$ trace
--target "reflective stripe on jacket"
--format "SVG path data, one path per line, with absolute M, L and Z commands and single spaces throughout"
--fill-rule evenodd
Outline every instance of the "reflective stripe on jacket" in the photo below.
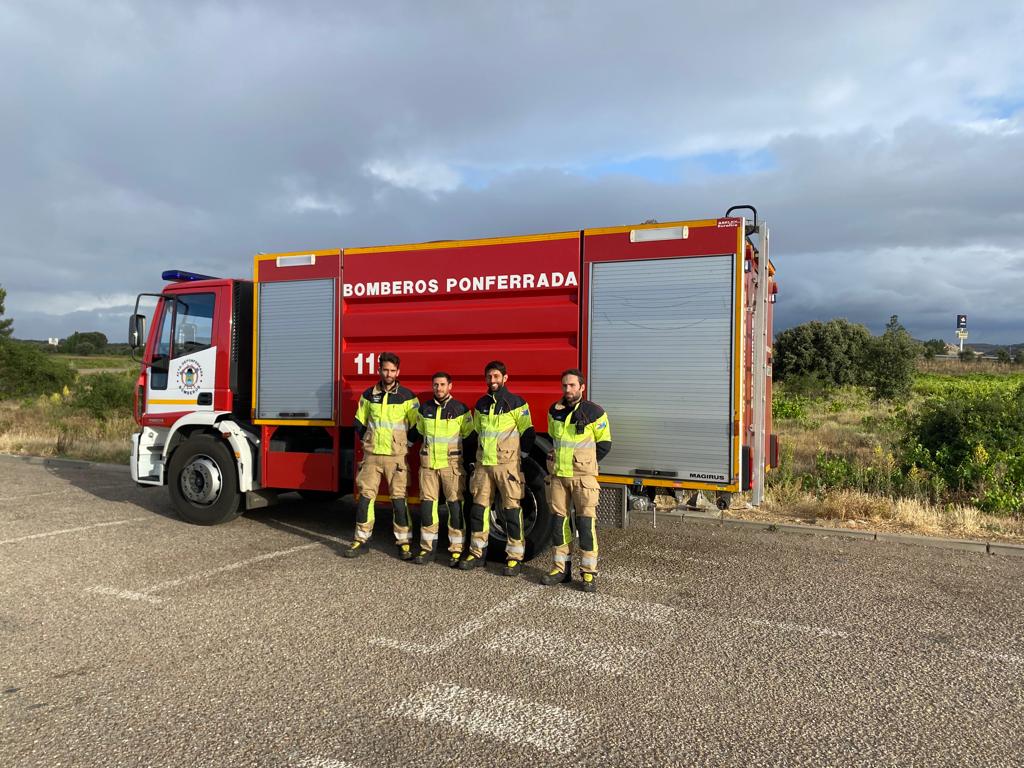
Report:
M 473 417 L 466 405 L 450 396 L 443 404 L 432 399 L 420 405 L 415 423 L 423 441 L 420 453 L 422 466 L 432 469 L 448 468 L 450 457 L 462 455 L 462 440 L 473 432 Z
M 520 451 L 529 451 L 533 444 L 535 435 L 528 403 L 521 397 L 502 388 L 493 394 L 487 393 L 479 399 L 474 409 L 474 427 L 478 436 L 477 463 L 486 466 L 518 462 Z
M 554 444 L 553 453 L 548 462 L 548 472 L 560 477 L 593 476 L 598 475 L 598 461 L 611 450 L 611 432 L 608 416 L 601 406 L 583 399 L 571 407 L 560 400 L 551 406 L 548 413 L 548 432 Z
M 360 435 L 364 451 L 369 454 L 398 456 L 405 455 L 408 449 L 407 443 L 409 430 L 415 428 L 415 418 L 419 403 L 413 392 L 397 383 L 388 390 L 382 390 L 379 383 L 365 391 L 359 401 L 353 426 Z

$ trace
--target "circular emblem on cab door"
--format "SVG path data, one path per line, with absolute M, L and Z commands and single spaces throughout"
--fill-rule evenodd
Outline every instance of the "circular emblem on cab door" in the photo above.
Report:
M 179 365 L 177 372 L 177 379 L 179 388 L 185 395 L 192 395 L 197 393 L 201 387 L 202 381 L 202 369 L 199 363 L 193 359 L 187 359 Z

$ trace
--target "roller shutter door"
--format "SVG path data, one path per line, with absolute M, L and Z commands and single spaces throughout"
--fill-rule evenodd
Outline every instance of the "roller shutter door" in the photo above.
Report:
M 714 483 L 732 481 L 733 351 L 735 254 L 717 256 L 593 263 L 590 275 L 590 395 L 608 411 L 613 429 L 613 451 L 602 464 L 602 473 L 647 475 Z
M 257 419 L 329 420 L 333 418 L 334 389 L 335 283 L 333 279 L 261 283 L 259 287 Z

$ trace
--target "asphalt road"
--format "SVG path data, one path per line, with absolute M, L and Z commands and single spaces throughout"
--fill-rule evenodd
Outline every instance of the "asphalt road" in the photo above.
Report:
M 536 582 L 547 557 L 517 580 L 503 578 L 498 565 L 468 573 L 402 563 L 386 543 L 390 520 L 382 513 L 373 552 L 352 562 L 339 556 L 352 531 L 352 512 L 343 505 L 283 504 L 210 529 L 188 525 L 173 516 L 165 489 L 136 489 L 123 469 L 0 457 L 0 766 L 292 766 L 332 768 L 381 766 L 664 765 L 1024 765 L 1024 625 L 1022 618 L 1024 559 L 902 545 L 724 528 L 679 520 L 601 531 L 601 592 L 590 596 L 569 585 L 542 587 Z

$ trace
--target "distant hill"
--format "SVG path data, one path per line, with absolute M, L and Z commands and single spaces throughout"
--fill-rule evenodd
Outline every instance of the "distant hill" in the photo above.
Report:
M 982 354 L 993 354 L 1000 349 L 1006 349 L 1012 357 L 1018 350 L 1024 349 L 1024 342 L 1012 344 L 994 344 L 978 342 L 965 341 L 964 348 L 969 349 Z M 945 340 L 948 348 L 951 346 L 959 348 L 959 344 L 957 340 Z M 924 343 L 924 340 L 920 340 L 914 339 L 919 343 Z
M 977 353 L 987 356 L 993 356 L 1001 349 L 1006 349 L 1012 358 L 1019 350 L 1024 349 L 1024 343 L 1006 345 L 982 343 L 973 343 L 967 342 L 964 347 L 970 349 Z

